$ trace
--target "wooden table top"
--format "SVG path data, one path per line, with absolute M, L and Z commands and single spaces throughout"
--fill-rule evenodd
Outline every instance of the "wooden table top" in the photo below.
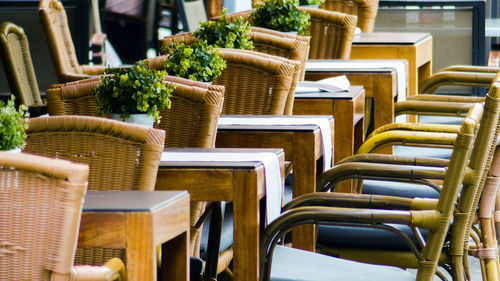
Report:
M 412 45 L 424 40 L 428 37 L 432 37 L 430 33 L 420 33 L 398 32 L 372 32 L 370 33 L 361 33 L 355 36 L 354 36 L 352 44 L 355 45 Z
M 134 190 L 123 192 L 125 191 L 110 191 L 88 190 L 83 205 L 83 211 L 86 212 L 148 212 L 152 212 L 171 204 L 183 197 L 188 195 L 187 191 L 157 191 L 153 192 L 147 191 L 138 191 Z

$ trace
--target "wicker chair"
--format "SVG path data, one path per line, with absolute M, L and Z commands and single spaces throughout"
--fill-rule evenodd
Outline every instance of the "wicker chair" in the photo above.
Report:
M 319 6 L 322 9 L 345 13 L 350 15 L 354 15 L 358 17 L 358 21 L 357 26 L 364 32 L 373 32 L 376 17 L 378 10 L 378 6 L 379 0 L 327 0 Z
M 44 31 L 59 82 L 63 83 L 87 78 L 94 75 L 98 75 L 103 73 L 105 67 L 99 66 L 80 65 L 77 60 L 75 51 L 68 24 L 66 13 L 61 3 L 57 0 L 41 0 L 39 5 L 38 12 L 41 24 Z
M 73 266 L 74 258 L 84 194 L 86 190 L 88 173 L 88 166 L 34 155 L 0 152 L 0 219 L 2 231 L 0 231 L 0 272 L 1 280 L 126 280 L 125 268 L 121 260 L 114 258 L 101 267 L 79 266 Z
M 291 115 L 292 113 L 295 89 L 297 85 L 298 80 L 303 80 L 303 76 L 305 75 L 305 62 L 307 58 L 309 39 L 310 38 L 302 36 L 284 37 L 274 34 L 266 32 L 261 28 L 257 28 L 248 34 L 251 37 L 256 51 L 292 60 L 297 62 L 286 61 L 295 64 L 295 71 L 287 98 L 284 114 L 287 115 Z M 196 39 L 189 33 L 182 33 L 171 36 L 167 36 L 160 40 L 160 44 L 164 48 L 173 43 L 180 43 L 191 44 Z M 272 59 L 280 59 L 276 57 L 269 57 Z
M 386 176 L 395 181 L 425 179 L 437 176 L 444 181 L 439 199 L 433 202 L 420 199 L 404 199 L 399 197 L 381 196 L 368 196 L 351 194 L 313 193 L 297 198 L 285 206 L 283 214 L 265 229 L 260 253 L 264 253 L 261 259 L 261 280 L 330 280 L 334 276 L 341 280 L 415 280 L 415 275 L 399 268 L 384 267 L 352 262 L 276 245 L 285 232 L 298 225 L 314 223 L 336 225 L 342 227 L 373 228 L 386 231 L 394 229 L 389 225 L 407 225 L 417 228 L 423 228 L 429 231 L 426 242 L 420 249 L 416 248 L 412 249 L 418 268 L 416 280 L 433 280 L 436 269 L 458 197 L 461 184 L 469 184 L 470 172 L 467 168 L 471 154 L 472 146 L 482 113 L 482 105 L 476 104 L 471 110 L 459 131 L 456 138 L 453 154 L 448 167 L 439 169 L 434 167 L 414 166 L 411 161 L 406 163 L 378 164 L 366 162 L 340 164 L 322 175 L 319 187 L 329 188 L 337 182 L 356 175 L 361 177 L 378 176 Z M 270 270 L 270 265 L 277 269 Z M 371 240 L 366 243 L 378 242 Z
M 349 59 L 353 39 L 357 20 L 357 16 L 348 15 L 343 13 L 311 8 L 299 7 L 299 10 L 308 12 L 311 16 L 310 20 L 311 24 L 308 29 L 311 37 L 310 42 L 309 59 Z M 228 20 L 233 20 L 240 17 L 248 20 L 253 10 L 248 10 L 227 15 Z
M 492 208 L 498 187 L 498 181 L 495 177 L 498 173 L 498 162 L 490 168 L 500 127 L 498 123 L 500 107 L 499 82 L 494 82 L 485 103 L 485 112 L 481 120 L 480 128 L 468 169 L 467 174 L 472 180 L 468 180 L 464 183 L 456 209 L 456 213 L 453 223 L 451 238 L 446 240 L 449 246 L 440 259 L 439 264 L 450 270 L 454 279 L 460 280 L 468 278 L 468 269 L 463 265 L 467 263 L 467 256 L 463 252 L 468 250 L 470 234 L 478 203 L 481 197 L 481 208 L 479 212 L 481 227 L 486 227 L 481 232 L 483 243 L 478 245 L 488 268 L 485 274 L 498 275 L 496 254 L 492 255 L 491 251 L 493 236 L 487 237 L 492 231 Z M 374 232 L 359 232 L 348 239 L 339 239 L 333 242 L 340 232 L 344 235 L 353 230 L 343 229 L 333 229 L 327 227 L 319 230 L 318 240 L 321 245 L 321 252 L 329 254 L 365 262 L 389 264 L 404 267 L 414 267 L 419 266 L 415 259 L 408 251 L 408 247 L 402 243 L 398 243 L 396 238 Z M 451 126 L 442 127 L 414 124 L 410 126 L 399 124 L 398 129 L 394 128 L 387 129 L 383 127 L 364 143 L 359 152 L 366 153 L 391 143 L 401 143 L 417 145 L 432 142 L 440 146 L 453 144 L 458 129 Z M 385 183 L 378 185 L 372 183 L 369 185 L 363 184 L 363 193 L 388 195 L 406 197 L 438 197 L 440 192 L 436 192 L 437 185 L 428 183 L 429 186 L 413 185 L 407 185 L 402 188 Z M 361 155 L 346 159 L 341 162 L 381 162 L 386 164 L 399 163 L 412 163 L 417 166 L 428 165 L 436 167 L 446 167 L 449 161 L 440 159 L 420 159 L 412 157 L 391 156 L 387 157 L 376 155 L 365 156 Z M 360 241 L 373 240 L 374 235 L 378 235 L 380 241 L 391 241 L 362 249 L 368 245 Z M 415 132 L 408 133 L 407 130 L 418 131 L 425 139 L 417 139 Z M 319 178 L 320 186 L 330 181 L 325 178 Z M 410 237 L 414 237 L 409 230 L 400 229 Z M 377 179 L 383 178 L 385 174 L 378 172 Z M 486 174 L 490 169 L 490 177 Z M 437 138 L 431 136 L 438 134 Z
M 88 164 L 90 169 L 88 189 L 97 190 L 154 190 L 158 166 L 164 146 L 165 133 L 163 130 L 151 129 L 118 121 L 85 116 L 55 116 L 30 119 L 27 134 L 27 145 L 23 151 Z M 102 264 L 104 260 L 113 257 L 120 257 L 125 261 L 125 249 L 108 249 L 78 248 L 75 264 Z
M 31 58 L 28 41 L 23 29 L 15 24 L 9 22 L 5 22 L 0 25 L 0 49 L 2 60 L 9 85 L 11 91 L 16 97 L 18 104 L 23 104 L 28 107 L 31 117 L 36 117 L 45 114 L 47 110 L 46 106 L 41 98 L 33 65 Z

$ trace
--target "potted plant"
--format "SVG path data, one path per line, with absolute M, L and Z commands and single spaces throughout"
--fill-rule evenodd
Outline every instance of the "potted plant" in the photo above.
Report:
M 250 16 L 250 21 L 256 26 L 272 29 L 284 32 L 298 32 L 298 34 L 307 35 L 307 29 L 310 24 L 310 15 L 306 12 L 297 10 L 298 0 L 267 0 L 262 4 L 258 4 L 257 8 Z
M 8 100 L 6 105 L 3 101 L 0 101 L 0 150 L 16 151 L 20 151 L 25 144 L 26 135 L 25 131 L 28 126 L 28 122 L 29 114 L 27 111 L 27 107 L 21 104 L 17 110 L 15 104 L 15 99 L 13 95 L 10 100 Z
M 107 68 L 104 73 L 100 78 L 101 83 L 94 89 L 97 102 L 97 109 L 100 114 L 111 114 L 112 118 L 141 124 L 152 127 L 153 122 L 159 122 L 159 111 L 170 107 L 170 100 L 171 94 L 175 87 L 174 85 L 164 83 L 163 77 L 168 74 L 163 71 L 148 68 L 147 64 L 141 61 L 137 64 L 129 68 Z
M 195 40 L 192 44 L 188 45 L 182 43 L 169 45 L 163 52 L 168 54 L 164 64 L 166 70 L 169 74 L 196 81 L 207 82 L 214 82 L 220 75 L 226 66 L 226 62 L 220 56 L 218 51 L 212 46 L 208 45 L 206 40 Z
M 227 20 L 226 10 L 225 7 L 222 11 L 221 15 L 217 20 L 205 22 L 200 22 L 200 26 L 193 34 L 197 39 L 206 40 L 208 44 L 213 46 L 216 48 L 231 48 L 253 50 L 253 43 L 251 39 L 247 34 L 251 31 L 250 24 L 241 17 L 231 22 Z
M 299 0 L 299 4 L 300 6 L 304 6 L 312 8 L 318 8 L 319 6 L 320 5 L 326 1 L 324 0 Z

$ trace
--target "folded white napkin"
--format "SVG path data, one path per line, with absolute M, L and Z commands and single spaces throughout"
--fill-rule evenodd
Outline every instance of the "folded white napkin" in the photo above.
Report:
M 161 161 L 177 161 L 200 162 L 208 162 L 212 161 L 227 162 L 260 162 L 264 165 L 265 175 L 266 201 L 266 225 L 272 221 L 281 214 L 283 182 L 282 184 L 281 173 L 278 159 L 275 153 L 269 152 L 259 152 L 255 153 L 241 152 L 172 152 L 166 151 L 162 153 Z

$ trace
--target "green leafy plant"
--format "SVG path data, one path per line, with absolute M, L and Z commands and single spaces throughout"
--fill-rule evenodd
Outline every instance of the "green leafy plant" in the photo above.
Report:
M 169 46 L 163 52 L 168 54 L 165 63 L 165 70 L 172 75 L 196 81 L 209 82 L 215 81 L 220 75 L 226 66 L 226 62 L 220 56 L 218 51 L 212 46 L 208 45 L 206 40 L 196 40 L 190 46 L 183 43 L 178 44 L 174 43 Z
M 259 4 L 256 10 L 250 16 L 250 21 L 256 26 L 272 29 L 285 32 L 296 31 L 300 34 L 308 34 L 307 29 L 310 24 L 310 15 L 307 13 L 297 9 L 298 0 L 266 0 L 263 4 Z
M 159 122 L 160 117 L 158 112 L 166 108 L 170 108 L 171 103 L 170 98 L 175 86 L 171 84 L 165 84 L 163 78 L 168 72 L 151 69 L 149 69 L 146 63 L 141 61 L 137 64 L 129 68 L 107 68 L 104 73 L 100 78 L 101 82 L 94 90 L 97 101 L 97 110 L 102 114 L 116 113 L 121 114 L 120 117 L 123 121 L 132 114 L 145 113 L 154 118 L 155 122 Z
M 318 5 L 318 6 L 325 2 L 325 0 L 299 0 L 299 5 Z
M 14 149 L 18 147 L 22 147 L 26 144 L 25 139 L 26 139 L 26 135 L 25 131 L 28 127 L 28 122 L 29 114 L 27 111 L 27 107 L 21 104 L 17 110 L 15 104 L 15 99 L 13 95 L 10 100 L 8 100 L 6 105 L 3 101 L 0 101 L 0 150 L 9 150 Z
M 201 40 L 206 40 L 209 45 L 212 45 L 217 48 L 231 48 L 253 50 L 253 43 L 251 39 L 247 34 L 251 31 L 249 21 L 244 21 L 242 17 L 241 17 L 231 22 L 227 20 L 226 11 L 224 8 L 220 16 L 217 20 L 205 22 L 200 22 L 200 27 L 192 34 L 197 38 Z

